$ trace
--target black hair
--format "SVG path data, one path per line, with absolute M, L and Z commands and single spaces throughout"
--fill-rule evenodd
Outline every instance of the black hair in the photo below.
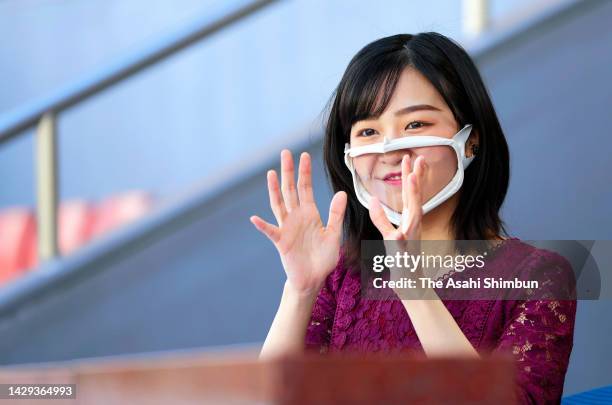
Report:
M 456 240 L 487 240 L 507 233 L 499 213 L 507 192 L 509 180 L 509 153 L 507 143 L 488 92 L 474 63 L 467 53 L 459 44 L 439 33 L 427 32 L 414 35 L 408 34 L 394 35 L 377 40 L 365 46 L 351 60 L 340 82 L 329 101 L 323 149 L 326 173 L 334 192 L 344 191 L 349 195 L 344 221 L 344 252 L 347 264 L 352 267 L 359 262 L 361 251 L 361 240 L 381 240 L 382 236 L 372 222 L 367 211 L 356 198 L 351 175 L 343 160 L 344 143 L 349 142 L 351 128 L 354 123 L 368 117 L 381 115 L 388 105 L 400 76 L 406 67 L 411 67 L 418 71 L 436 88 L 451 110 L 460 129 L 469 122 L 479 137 L 478 154 L 466 170 L 457 206 L 451 219 L 451 226 Z

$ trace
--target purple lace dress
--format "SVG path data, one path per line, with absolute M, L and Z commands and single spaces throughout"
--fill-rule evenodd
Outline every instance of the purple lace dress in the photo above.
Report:
M 511 352 L 517 360 L 517 395 L 521 403 L 542 403 L 559 402 L 562 394 L 564 379 L 572 347 L 576 304 L 576 300 L 537 300 L 525 301 L 491 300 L 486 301 L 442 300 L 470 342 L 480 353 Z M 400 300 L 369 300 L 360 298 L 360 273 L 346 268 L 342 254 L 337 266 L 328 277 L 314 305 L 311 320 L 305 337 L 306 349 L 322 353 L 343 351 L 376 352 L 411 351 L 424 354 L 423 350 L 406 311 Z M 510 238 L 502 243 L 486 261 L 485 266 L 494 266 L 498 269 L 511 271 L 518 268 L 528 270 L 561 267 L 565 271 L 572 271 L 570 265 L 562 256 L 547 250 L 535 248 L 515 238 Z

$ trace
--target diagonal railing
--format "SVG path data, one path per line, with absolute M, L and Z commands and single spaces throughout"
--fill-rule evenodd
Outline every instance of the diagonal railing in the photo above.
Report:
M 55 258 L 58 254 L 57 208 L 59 185 L 57 143 L 57 121 L 59 114 L 107 89 L 160 62 L 186 48 L 251 15 L 277 0 L 258 0 L 254 1 L 239 1 L 240 5 L 229 12 L 225 11 L 211 17 L 209 13 L 177 31 L 169 34 L 154 44 L 128 57 L 50 95 L 0 117 L 0 144 L 25 134 L 27 130 L 36 127 L 36 142 L 35 151 L 37 203 L 38 255 L 40 262 Z

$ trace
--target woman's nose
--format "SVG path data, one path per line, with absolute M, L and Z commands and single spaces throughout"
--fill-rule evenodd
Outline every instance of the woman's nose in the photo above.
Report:
M 401 162 L 404 155 L 408 155 L 408 158 L 412 161 L 413 156 L 413 152 L 408 149 L 404 149 L 400 150 L 383 153 L 380 162 L 393 167 L 397 166 L 401 166 Z

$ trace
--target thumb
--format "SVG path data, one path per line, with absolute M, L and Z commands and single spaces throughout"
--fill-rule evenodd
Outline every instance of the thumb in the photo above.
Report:
M 346 208 L 347 204 L 347 194 L 343 191 L 339 191 L 334 195 L 330 204 L 329 214 L 326 229 L 333 233 L 339 232 L 342 226 L 343 221 Z
M 250 220 L 257 229 L 270 239 L 275 245 L 280 239 L 280 229 L 277 227 L 265 221 L 257 216 L 250 216 Z

